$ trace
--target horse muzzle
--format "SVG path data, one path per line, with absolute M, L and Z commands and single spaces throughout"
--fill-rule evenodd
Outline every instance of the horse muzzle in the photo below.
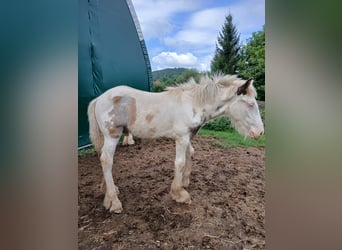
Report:
M 264 133 L 264 128 L 262 127 L 256 127 L 252 126 L 249 131 L 248 134 L 249 137 L 253 138 L 257 138 L 261 137 Z

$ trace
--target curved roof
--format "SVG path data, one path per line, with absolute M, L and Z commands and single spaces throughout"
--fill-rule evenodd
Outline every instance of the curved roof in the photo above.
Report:
M 78 53 L 78 129 L 78 145 L 79 147 L 89 144 L 88 131 L 87 108 L 88 102 L 108 89 L 118 85 L 128 85 L 138 89 L 150 91 L 152 84 L 152 76 L 150 63 L 145 43 L 134 8 L 130 0 L 79 0 L 79 30 Z

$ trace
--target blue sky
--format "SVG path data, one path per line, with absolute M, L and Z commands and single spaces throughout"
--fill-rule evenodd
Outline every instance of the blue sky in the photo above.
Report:
M 178 67 L 193 68 L 203 71 L 210 69 L 210 62 L 215 51 L 215 46 L 217 37 L 222 28 L 225 20 L 225 16 L 231 13 L 233 17 L 233 21 L 240 35 L 240 41 L 243 42 L 250 38 L 253 32 L 261 30 L 265 22 L 265 0 L 157 0 L 132 0 L 141 27 L 148 51 L 151 64 L 153 70 Z

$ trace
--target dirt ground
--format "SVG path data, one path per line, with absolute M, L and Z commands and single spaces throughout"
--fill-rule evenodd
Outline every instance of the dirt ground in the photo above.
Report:
M 102 179 L 102 172 L 99 158 L 94 154 L 79 157 L 79 210 L 78 233 L 79 249 L 258 249 L 265 249 L 265 165 L 264 148 L 221 148 L 213 145 L 216 139 L 197 136 L 191 141 L 195 151 L 192 163 L 192 170 L 190 185 L 187 189 L 192 198 L 192 203 L 188 205 L 174 202 L 169 194 L 174 168 L 175 146 L 173 141 L 168 139 L 148 140 L 137 140 L 135 146 L 118 146 L 114 162 L 113 176 L 116 184 L 120 190 L 119 198 L 122 202 L 124 211 L 120 214 L 112 214 L 105 210 L 102 204 L 104 196 L 99 187 Z

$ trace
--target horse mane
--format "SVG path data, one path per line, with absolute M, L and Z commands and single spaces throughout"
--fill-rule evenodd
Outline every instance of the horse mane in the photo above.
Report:
M 228 98 L 232 97 L 236 92 L 238 88 L 247 81 L 241 79 L 236 75 L 224 75 L 219 73 L 211 76 L 207 75 L 202 75 L 198 83 L 191 77 L 187 82 L 176 85 L 177 86 L 167 87 L 166 89 L 170 94 L 179 95 L 185 91 L 188 91 L 192 93 L 195 103 L 199 105 L 203 105 L 207 103 L 212 103 L 216 99 L 217 95 L 221 92 L 222 88 L 228 88 L 229 90 Z M 250 85 L 247 91 L 247 95 L 256 96 L 256 91 L 253 85 Z

